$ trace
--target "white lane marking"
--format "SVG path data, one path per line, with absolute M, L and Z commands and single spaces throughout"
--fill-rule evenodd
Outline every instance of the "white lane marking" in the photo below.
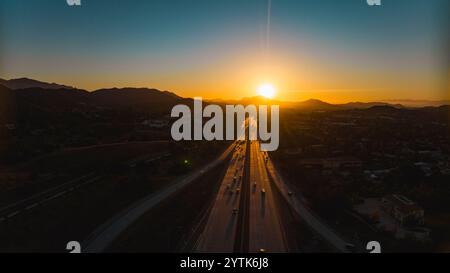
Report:
M 7 214 L 7 218 L 11 218 L 18 215 L 20 212 L 21 211 L 16 211 L 12 213 L 11 212 L 8 216 Z
M 47 201 L 49 201 L 60 197 L 66 194 L 67 191 L 64 191 L 60 192 L 45 199 L 44 198 L 44 202 Z
M 91 173 L 81 177 L 73 179 L 68 182 L 61 185 L 59 185 L 43 191 L 25 199 L 18 201 L 4 207 L 0 208 L 0 212 L 5 210 L 10 209 L 16 206 L 22 205 L 24 203 L 28 201 L 31 201 L 40 197 L 55 190 L 60 189 L 66 186 L 81 180 L 85 178 L 93 175 L 93 173 Z
M 38 206 L 39 204 L 40 203 L 35 203 L 31 205 L 30 205 L 25 208 L 25 210 L 30 210 Z

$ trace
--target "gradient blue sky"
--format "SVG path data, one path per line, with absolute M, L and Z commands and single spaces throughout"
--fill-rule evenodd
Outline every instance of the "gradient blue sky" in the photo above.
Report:
M 266 44 L 267 0 L 82 0 L 82 7 L 69 7 L 64 0 L 0 0 L 0 78 L 29 77 L 52 82 L 59 82 L 91 90 L 104 87 L 144 86 L 173 91 L 184 96 L 201 96 L 211 98 L 235 98 L 253 95 L 258 85 L 264 82 L 271 82 L 277 86 L 279 99 L 298 100 L 314 97 L 334 102 L 398 99 L 445 99 L 448 93 L 448 64 L 449 0 L 383 0 L 383 7 L 369 7 L 364 0 L 273 0 L 270 33 L 270 51 Z

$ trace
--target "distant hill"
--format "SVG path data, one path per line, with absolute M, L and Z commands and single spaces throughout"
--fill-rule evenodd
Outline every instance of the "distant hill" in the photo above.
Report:
M 450 100 L 431 101 L 423 100 L 395 100 L 372 102 L 354 102 L 335 104 L 316 99 L 309 99 L 305 101 L 282 101 L 264 98 L 264 97 L 259 96 L 254 97 L 249 97 L 238 100 L 214 99 L 209 101 L 221 104 L 242 104 L 246 105 L 251 103 L 256 104 L 274 104 L 286 107 L 299 109 L 316 111 L 327 110 L 335 110 L 368 109 L 377 106 L 388 106 L 400 109 L 410 108 L 437 107 L 445 105 L 450 105 Z
M 57 89 L 49 88 L 33 87 L 22 89 L 14 89 L 8 88 L 0 84 L 0 116 L 3 116 L 3 120 L 13 117 L 16 113 L 21 116 L 47 116 L 53 113 L 88 112 L 103 110 L 125 110 L 140 111 L 148 113 L 168 114 L 173 106 L 177 104 L 181 104 L 192 105 L 192 99 L 184 99 L 171 92 L 144 88 L 121 88 L 103 89 L 92 92 L 71 88 L 67 89 L 61 88 Z
M 287 102 L 269 99 L 260 96 L 254 97 L 244 98 L 240 100 L 220 100 L 222 99 L 210 100 L 213 102 L 221 104 L 244 104 L 242 105 L 254 104 L 279 105 L 288 108 L 297 109 L 307 111 L 329 111 L 338 110 L 361 109 L 368 109 L 375 106 L 388 106 L 396 108 L 406 108 L 400 104 L 393 104 L 382 102 L 370 102 L 366 103 L 362 102 L 354 102 L 343 104 L 333 104 L 329 103 L 316 99 L 310 99 L 305 101 L 297 102 Z
M 12 109 L 19 109 L 18 113 L 26 109 L 31 115 L 35 112 L 46 112 L 95 111 L 102 109 L 127 109 L 150 112 L 169 113 L 171 108 L 177 104 L 183 104 L 192 105 L 192 99 L 183 98 L 171 92 L 145 88 L 118 88 L 102 89 L 91 92 L 55 83 L 48 83 L 26 78 L 6 80 L 0 79 L 0 106 L 11 113 Z M 219 104 L 241 104 L 246 105 L 250 104 L 279 105 L 286 108 L 297 109 L 307 111 L 322 111 L 370 109 L 374 111 L 388 111 L 407 108 L 401 104 L 393 104 L 386 102 L 354 102 L 343 104 L 333 104 L 315 99 L 311 99 L 300 102 L 287 102 L 270 99 L 260 96 L 256 96 L 235 100 L 224 100 L 220 99 L 204 101 Z
M 17 78 L 19 79 L 14 79 L 8 80 L 0 79 L 0 85 L 2 85 L 8 88 L 13 90 L 31 88 L 53 89 L 74 89 L 73 87 L 54 83 L 48 83 L 35 80 L 26 78 Z
M 388 113 L 397 112 L 402 110 L 403 109 L 399 108 L 389 105 L 376 105 L 366 109 L 367 111 L 377 113 Z
M 81 105 L 87 105 L 92 104 L 90 98 L 90 93 L 84 90 L 74 89 L 46 89 L 34 87 L 34 88 L 18 89 L 13 91 L 17 94 L 16 95 L 18 103 L 22 104 L 32 105 L 37 108 L 45 109 L 47 111 L 66 112 L 78 107 Z
M 342 108 L 341 106 L 328 103 L 315 99 L 310 99 L 305 101 L 296 103 L 292 106 L 294 106 L 299 109 L 303 110 L 314 111 L 323 111 L 338 110 Z
M 435 101 L 429 100 L 391 100 L 386 102 L 392 103 L 396 103 L 401 104 L 408 107 L 422 107 L 433 106 L 438 107 L 444 105 L 450 105 L 450 100 L 439 100 Z
M 383 102 L 366 102 L 368 103 L 362 102 L 350 102 L 352 103 L 340 104 L 340 106 L 341 106 L 348 109 L 366 109 L 371 108 L 377 106 L 389 106 L 397 108 L 403 108 L 405 107 L 401 104 L 394 104 Z
M 323 111 L 340 110 L 363 109 L 369 109 L 373 107 L 385 107 L 383 106 L 390 107 L 400 109 L 405 108 L 402 104 L 393 104 L 382 102 L 353 102 L 342 104 L 332 104 L 315 99 L 311 99 L 306 101 L 300 102 L 293 104 L 293 106 L 303 110 Z
M 17 110 L 15 94 L 13 91 L 1 85 L 0 86 L 0 123 L 4 123 L 14 118 Z
M 173 93 L 166 91 L 161 91 L 156 89 L 138 88 L 124 88 L 120 89 L 116 88 L 110 89 L 101 89 L 90 93 L 90 99 L 95 105 L 103 107 L 118 108 L 128 108 L 132 107 L 140 109 L 145 109 L 157 111 L 159 112 L 164 111 L 170 112 L 170 110 L 174 105 L 182 103 L 189 104 L 191 100 L 182 98 Z
M 312 99 L 307 101 L 301 102 L 288 102 L 282 101 L 266 98 L 262 96 L 255 96 L 253 97 L 249 97 L 243 98 L 239 100 L 229 100 L 217 99 L 209 100 L 210 102 L 219 104 L 238 105 L 236 104 L 246 105 L 253 104 L 258 105 L 262 104 L 263 105 L 279 105 L 284 107 L 295 108 L 308 109 L 312 109 L 316 110 L 320 108 L 328 109 L 331 108 L 335 108 L 333 105 L 317 100 Z
M 207 102 L 225 105 L 225 104 L 230 105 L 239 105 L 237 104 L 246 105 L 253 104 L 257 105 L 261 104 L 268 105 L 283 105 L 287 103 L 280 101 L 266 98 L 262 96 L 254 96 L 252 97 L 247 97 L 240 99 L 212 99 L 206 100 Z

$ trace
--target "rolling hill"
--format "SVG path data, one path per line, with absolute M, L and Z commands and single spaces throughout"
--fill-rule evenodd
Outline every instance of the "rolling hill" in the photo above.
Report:
M 74 89 L 73 87 L 54 83 L 51 83 L 43 82 L 27 78 L 17 78 L 19 79 L 14 79 L 8 80 L 0 79 L 0 85 L 2 85 L 8 88 L 13 90 L 31 88 L 53 89 Z
M 170 109 L 175 105 L 180 103 L 192 105 L 192 99 L 188 99 L 182 98 L 173 93 L 154 89 L 140 88 L 121 88 L 103 89 L 92 92 L 84 90 L 72 88 L 60 88 L 56 89 L 52 88 L 32 87 L 21 89 L 13 89 L 0 85 L 0 116 L 7 117 L 17 116 L 12 113 L 16 113 L 20 116 L 26 116 L 35 115 L 40 116 L 52 115 L 58 113 L 85 112 L 93 112 L 101 110 L 117 110 L 138 111 L 148 113 L 170 113 Z
M 170 113 L 170 109 L 177 104 L 183 104 L 192 105 L 192 99 L 187 98 L 183 98 L 171 92 L 154 89 L 144 88 L 118 88 L 102 89 L 91 92 L 55 83 L 48 83 L 26 78 L 6 80 L 0 80 L 0 95 L 1 111 L 4 117 L 6 112 L 11 113 L 12 109 L 19 109 L 18 113 L 25 110 L 31 113 L 36 112 L 62 112 L 85 111 L 96 111 L 100 109 L 108 109 L 142 111 L 149 113 Z M 384 102 L 354 102 L 343 104 L 333 104 L 315 99 L 311 99 L 300 102 L 287 102 L 269 99 L 260 96 L 256 96 L 235 100 L 223 100 L 221 99 L 205 101 L 205 103 L 230 104 L 244 104 L 242 105 L 254 104 L 279 105 L 283 107 L 307 111 L 325 111 L 380 108 L 384 107 L 388 108 L 401 109 L 406 108 L 400 104 L 392 104 Z

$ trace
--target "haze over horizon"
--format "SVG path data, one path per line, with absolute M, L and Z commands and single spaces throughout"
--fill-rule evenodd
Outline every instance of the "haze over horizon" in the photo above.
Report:
M 448 100 L 448 18 L 449 2 L 445 0 L 384 0 L 382 8 L 369 7 L 364 0 L 356 0 L 339 2 L 328 0 L 319 2 L 310 0 L 297 1 L 281 0 L 273 1 L 271 6 L 270 45 L 267 41 L 267 0 L 229 1 L 208 1 L 200 0 L 189 2 L 180 0 L 160 1 L 84 1 L 81 7 L 68 7 L 64 1 L 43 1 L 5 0 L 0 3 L 0 25 L 2 64 L 0 68 L 0 77 L 8 79 L 26 77 L 47 82 L 55 82 L 88 90 L 115 87 L 144 87 L 170 91 L 184 97 L 202 96 L 207 99 L 238 99 L 257 95 L 256 90 L 263 83 L 270 82 L 278 89 L 275 99 L 285 101 L 301 101 L 313 98 L 333 103 L 404 100 L 435 101 Z
M 450 100 L 439 100 L 435 101 L 431 100 L 413 100 L 409 99 L 405 100 L 389 100 L 367 101 L 349 101 L 338 103 L 332 103 L 327 101 L 314 98 L 308 98 L 300 101 L 296 100 L 280 100 L 276 98 L 268 98 L 261 95 L 255 95 L 253 96 L 236 98 L 234 99 L 212 98 L 204 98 L 205 101 L 214 102 L 239 103 L 246 102 L 252 102 L 258 104 L 262 102 L 269 102 L 270 104 L 277 103 L 281 105 L 296 105 L 297 103 L 308 104 L 313 104 L 317 106 L 323 106 L 327 104 L 334 105 L 352 105 L 357 106 L 359 103 L 362 108 L 372 105 L 378 105 L 385 104 L 393 106 L 415 107 L 438 106 L 450 105 Z M 3 86 L 12 90 L 18 90 L 30 88 L 55 89 L 74 89 L 86 91 L 92 93 L 98 91 L 112 90 L 113 91 L 117 89 L 123 90 L 146 89 L 150 91 L 155 90 L 162 92 L 169 92 L 181 98 L 192 99 L 195 97 L 183 97 L 176 93 L 169 90 L 161 90 L 149 87 L 123 87 L 119 88 L 115 87 L 106 88 L 102 88 L 95 90 L 87 90 L 74 86 L 70 86 L 59 83 L 51 82 L 44 82 L 24 77 L 25 78 L 5 79 L 0 78 L 0 86 Z

